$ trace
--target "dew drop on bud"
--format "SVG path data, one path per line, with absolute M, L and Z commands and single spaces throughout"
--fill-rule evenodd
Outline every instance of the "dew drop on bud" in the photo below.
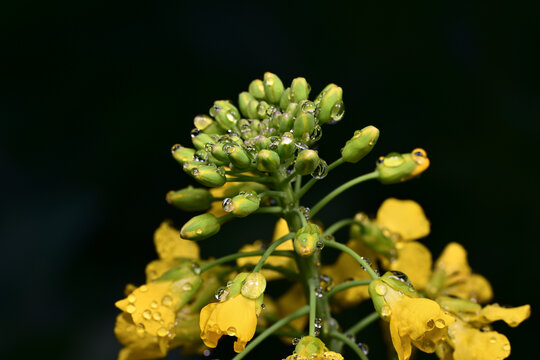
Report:
M 299 343 L 300 339 L 298 338 L 293 338 L 292 343 L 293 345 L 297 345 Z
M 367 345 L 368 344 L 362 343 L 361 342 L 357 344 L 357 345 L 364 354 L 364 355 L 368 355 L 369 351 L 369 349 Z
M 234 205 L 233 207 L 233 202 L 231 198 L 227 198 L 223 200 L 222 207 L 224 211 L 229 213 L 233 211 Z
M 328 166 L 325 160 L 320 159 L 319 165 L 317 167 L 311 174 L 312 177 L 316 179 L 322 179 L 327 176 L 328 172 Z

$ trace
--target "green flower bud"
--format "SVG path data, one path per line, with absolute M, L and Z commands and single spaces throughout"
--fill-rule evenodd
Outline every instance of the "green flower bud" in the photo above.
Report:
M 210 114 L 215 118 L 217 122 L 222 128 L 227 130 L 234 128 L 236 123 L 240 118 L 240 114 L 237 108 L 232 104 L 228 101 L 224 100 L 219 100 L 214 102 L 214 106 L 210 110 Z
M 379 135 L 379 130 L 373 126 L 368 126 L 360 130 L 355 131 L 354 136 L 349 140 L 347 142 L 344 148 L 341 149 L 342 157 L 344 161 L 352 163 L 356 163 L 368 154 L 372 149 L 376 143 L 378 139 Z
M 254 138 L 254 145 L 257 150 L 261 150 L 268 149 L 271 143 L 271 140 L 268 138 L 262 135 L 259 135 Z
M 286 108 L 285 112 L 290 114 L 293 115 L 295 114 L 297 110 L 299 105 L 295 102 L 291 102 L 287 107 L 287 110 Z
M 310 85 L 309 85 L 304 77 L 300 77 L 294 79 L 291 84 L 290 98 L 292 102 L 299 102 L 303 100 L 307 100 L 311 89 Z
M 212 142 L 208 142 L 205 147 L 206 151 L 210 153 L 213 157 L 224 164 L 228 164 L 229 163 L 229 159 L 221 144 L 216 144 Z
M 320 163 L 320 159 L 316 151 L 308 149 L 304 149 L 297 156 L 297 158 L 294 167 L 296 172 L 301 175 L 307 175 L 313 173 Z
M 282 135 L 281 140 L 278 145 L 276 149 L 281 161 L 283 162 L 293 157 L 296 149 L 296 146 L 293 135 L 292 133 L 287 132 Z
M 248 89 L 249 93 L 256 98 L 256 99 L 261 100 L 265 99 L 265 87 L 262 80 L 258 79 L 256 79 L 251 82 Z
M 214 235 L 219 232 L 220 228 L 220 222 L 214 215 L 209 213 L 205 213 L 194 217 L 189 220 L 182 228 L 180 232 L 180 236 L 184 239 L 199 241 L 199 240 L 203 240 Z
M 180 190 L 174 191 L 169 191 L 166 195 L 166 201 L 170 204 L 181 210 L 186 211 L 202 211 L 207 210 L 210 206 L 213 200 L 211 193 L 207 190 L 203 188 L 195 188 L 191 186 Z
M 320 240 L 320 236 L 322 232 L 318 226 L 314 224 L 308 224 L 297 231 L 293 242 L 294 248 L 297 253 L 302 256 L 308 256 L 313 254 L 317 249 L 317 244 Z
M 260 203 L 260 200 L 255 191 L 250 191 L 246 193 L 242 192 L 231 199 L 229 198 L 224 200 L 223 205 L 223 209 L 227 212 L 232 213 L 236 217 L 245 217 L 256 211 L 259 207 Z
M 209 127 L 211 125 L 215 123 L 215 122 L 212 118 L 207 115 L 202 114 L 195 116 L 193 123 L 194 121 L 194 126 L 198 129 L 202 131 Z
M 341 88 L 331 83 L 323 92 L 318 105 L 319 111 L 318 118 L 320 123 L 322 124 L 333 121 L 339 121 L 343 117 L 344 113 L 344 107 L 342 99 L 342 94 L 343 92 Z
M 193 137 L 192 138 L 192 142 L 194 146 L 197 150 L 204 150 L 205 148 L 207 143 L 209 143 L 214 142 L 213 138 L 209 135 L 204 133 L 199 133 L 199 134 Z
M 304 112 L 297 116 L 294 122 L 294 134 L 295 138 L 299 139 L 303 139 L 308 138 L 309 140 L 309 135 L 313 132 L 315 125 L 315 117 L 310 113 Z
M 241 112 L 244 116 L 248 118 L 252 118 L 250 115 L 249 108 L 249 104 L 251 101 L 255 101 L 255 99 L 250 93 L 246 92 L 243 92 L 239 94 L 238 101 L 239 107 Z
M 240 169 L 244 169 L 248 168 L 251 164 L 251 160 L 247 152 L 241 146 L 237 145 L 231 145 L 227 144 L 223 146 L 223 147 L 230 161 L 236 168 Z
M 187 148 L 182 146 L 178 144 L 176 144 L 171 148 L 171 152 L 175 160 L 181 164 L 181 165 L 192 160 L 195 153 L 195 150 L 191 148 Z
M 282 82 L 277 75 L 269 72 L 264 73 L 264 89 L 265 97 L 268 102 L 272 104 L 279 104 L 282 94 L 284 90 L 284 86 Z
M 268 110 L 270 106 L 267 102 L 263 101 L 261 101 L 258 103 L 257 110 L 257 116 L 256 118 L 260 119 L 264 119 L 266 116 L 267 118 L 267 110 Z
M 374 251 L 385 256 L 390 259 L 396 257 L 396 249 L 395 244 L 391 237 L 392 234 L 386 229 L 382 229 L 377 225 L 371 222 L 365 213 L 359 213 L 353 218 L 357 221 L 361 222 L 361 224 L 353 224 L 350 229 L 350 238 L 361 239 L 365 246 Z
M 227 283 L 227 287 L 225 291 L 224 296 L 219 300 L 222 301 L 226 299 L 231 298 L 240 293 L 246 279 L 251 273 L 247 272 L 242 272 L 235 276 L 233 280 Z
M 410 153 L 405 154 L 391 153 L 384 157 L 378 159 L 376 168 L 379 173 L 379 181 L 384 184 L 390 184 L 404 181 L 419 175 L 429 167 L 430 162 L 425 151 L 422 149 L 417 148 Z
M 266 286 L 266 279 L 262 274 L 257 272 L 258 273 L 251 273 L 247 276 L 243 282 L 241 289 L 241 294 L 246 297 L 250 299 L 256 300 L 264 293 Z
M 292 89 L 288 88 L 283 91 L 283 92 L 280 99 L 279 106 L 283 111 L 286 110 L 290 102 L 290 94 L 291 90 Z
M 280 132 L 287 132 L 291 130 L 293 128 L 295 119 L 294 118 L 291 113 L 287 112 L 282 114 L 279 118 L 279 123 L 278 128 Z
M 197 163 L 202 165 L 193 164 L 192 162 L 184 164 L 184 171 L 188 172 L 194 179 L 203 185 L 210 187 L 218 187 L 224 185 L 226 181 L 225 172 L 223 168 L 219 168 L 214 165 L 204 165 L 199 162 Z
M 257 162 L 256 166 L 259 171 L 272 172 L 278 169 L 280 164 L 280 160 L 279 156 L 276 152 L 269 150 L 261 150 L 257 156 Z
M 259 106 L 259 101 L 255 100 L 251 100 L 248 104 L 247 109 L 246 108 L 248 118 L 253 119 L 259 119 L 260 117 L 258 112 Z

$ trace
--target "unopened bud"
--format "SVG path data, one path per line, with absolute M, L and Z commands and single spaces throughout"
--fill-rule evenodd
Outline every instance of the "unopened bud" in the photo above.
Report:
M 319 94 L 320 101 L 318 105 L 319 110 L 318 119 L 321 124 L 334 121 L 339 121 L 343 117 L 344 113 L 344 107 L 342 99 L 343 90 L 338 85 L 331 84 L 326 87 L 320 95 Z
M 320 163 L 320 159 L 316 151 L 307 149 L 301 151 L 298 155 L 295 163 L 294 168 L 297 173 L 301 175 L 307 175 L 313 173 Z
M 312 224 L 308 224 L 297 231 L 293 242 L 294 248 L 297 253 L 302 256 L 308 256 L 313 254 L 317 249 L 317 243 L 319 242 L 321 233 L 322 233 L 318 225 Z
M 191 139 L 194 146 L 197 150 L 204 150 L 206 146 L 207 143 L 211 143 L 214 141 L 212 137 L 212 136 L 209 135 L 205 133 L 200 133 Z
M 184 171 L 190 175 L 196 180 L 203 185 L 210 187 L 218 187 L 223 185 L 226 181 L 225 172 L 223 168 L 219 167 L 219 168 L 214 165 L 197 165 L 201 162 L 190 162 L 184 164 Z
M 307 138 L 313 132 L 315 125 L 315 117 L 310 113 L 303 112 L 297 116 L 294 122 L 294 134 L 295 138 L 300 139 L 304 139 L 307 134 Z
M 260 203 L 260 200 L 255 191 L 251 191 L 234 196 L 231 200 L 229 205 L 230 213 L 237 217 L 245 217 L 256 211 L 259 207 Z
M 258 79 L 256 79 L 251 82 L 248 89 L 249 93 L 257 99 L 262 101 L 265 97 L 265 87 L 262 80 Z
M 280 164 L 280 159 L 279 155 L 275 152 L 270 150 L 261 150 L 257 155 L 257 170 L 267 172 L 272 172 L 278 169 Z
M 281 140 L 277 147 L 276 151 L 278 154 L 282 162 L 287 160 L 293 156 L 295 152 L 296 148 L 296 145 L 294 139 L 293 134 L 287 132 L 282 135 L 282 136 Z
M 255 101 L 255 98 L 248 92 L 243 92 L 239 94 L 238 101 L 239 107 L 242 114 L 247 118 L 252 118 L 252 117 L 249 110 L 249 104 L 251 101 Z
M 355 131 L 354 136 L 349 140 L 347 142 L 345 146 L 341 151 L 342 157 L 344 161 L 352 163 L 356 163 L 364 157 L 372 150 L 378 139 L 379 135 L 379 130 L 373 126 L 368 126 L 360 130 Z
M 240 169 L 244 169 L 250 166 L 251 160 L 246 150 L 244 150 L 241 146 L 237 145 L 225 145 L 223 149 L 226 149 L 226 153 L 230 161 L 236 168 Z
M 220 222 L 214 215 L 209 213 L 205 213 L 194 217 L 189 220 L 182 228 L 180 232 L 180 236 L 184 239 L 199 241 L 199 240 L 203 240 L 214 235 L 219 232 L 220 228 Z
M 309 85 L 304 77 L 294 78 L 290 86 L 291 91 L 290 96 L 292 102 L 299 102 L 303 100 L 307 100 L 311 89 L 310 85 Z
M 269 72 L 264 73 L 264 87 L 265 97 L 268 102 L 272 104 L 278 104 L 281 98 L 282 94 L 284 90 L 284 86 L 282 82 L 277 75 Z
M 395 153 L 391 153 L 384 157 L 379 158 L 376 169 L 379 173 L 379 181 L 384 184 L 390 184 L 404 181 L 419 175 L 429 167 L 430 162 L 425 151 L 422 149 L 417 148 L 410 153 L 403 154 Z
M 266 280 L 264 276 L 260 273 L 256 272 L 257 273 L 250 273 L 245 279 L 241 288 L 241 293 L 243 296 L 254 300 L 258 298 L 264 293 L 266 286 Z
M 171 152 L 173 156 L 176 161 L 183 165 L 187 162 L 192 160 L 195 153 L 195 150 L 191 148 L 187 148 L 182 146 L 178 144 L 176 144 L 171 148 Z
M 203 188 L 195 188 L 191 186 L 180 190 L 174 191 L 169 191 L 166 195 L 166 201 L 174 206 L 179 209 L 185 211 L 202 211 L 207 210 L 210 206 L 213 200 L 211 193 L 207 190 Z

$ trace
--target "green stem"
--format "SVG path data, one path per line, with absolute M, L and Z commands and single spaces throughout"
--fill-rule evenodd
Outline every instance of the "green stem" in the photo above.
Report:
M 279 206 L 270 206 L 266 207 L 262 207 L 255 211 L 256 214 L 279 214 L 283 212 L 283 208 Z
M 292 270 L 282 267 L 265 264 L 262 268 L 263 269 L 275 271 L 294 281 L 299 281 L 300 277 L 298 273 Z M 234 267 L 232 271 L 252 271 L 256 264 L 246 264 L 246 265 Z
M 305 227 L 307 225 L 307 221 L 305 216 L 304 215 L 298 208 L 294 208 L 293 211 L 297 213 L 302 225 L 302 227 Z
M 218 265 L 244 257 L 257 256 L 261 256 L 265 254 L 266 250 L 257 250 L 259 251 L 244 252 L 232 254 L 222 257 L 211 262 L 205 264 L 200 267 L 200 273 L 203 273 L 208 270 Z M 272 255 L 277 256 L 294 257 L 294 252 L 292 251 L 274 251 Z
M 294 237 L 295 233 L 294 232 L 290 232 L 273 242 L 272 243 L 265 251 L 262 255 L 259 261 L 253 270 L 253 272 L 259 272 L 267 259 L 277 247 L 286 241 Z
M 357 345 L 357 344 L 350 339 L 346 336 L 340 333 L 336 332 L 333 332 L 328 335 L 331 337 L 337 339 L 341 341 L 347 345 L 363 360 L 368 360 L 368 358 L 363 352 Z
M 288 183 L 299 174 L 296 173 L 296 171 L 293 171 L 292 173 L 282 180 L 281 181 L 280 185 L 284 185 Z
M 261 177 L 241 176 L 237 176 L 233 177 L 227 177 L 226 180 L 228 182 L 250 182 L 269 183 L 274 182 L 274 180 L 270 178 L 266 177 Z
M 365 317 L 357 323 L 348 329 L 345 333 L 346 335 L 351 334 L 349 335 L 354 335 L 372 323 L 379 319 L 379 314 L 376 312 L 374 312 L 369 315 Z
M 325 246 L 335 248 L 344 252 L 348 254 L 354 258 L 368 273 L 373 280 L 378 279 L 378 276 L 368 263 L 360 256 L 356 252 L 345 245 L 334 241 L 323 240 Z
M 315 205 L 311 209 L 311 216 L 314 216 L 316 214 L 328 203 L 343 192 L 356 185 L 365 181 L 372 179 L 378 178 L 379 174 L 377 170 L 370 173 L 365 174 L 349 181 L 343 184 L 328 194 Z
M 300 189 L 295 189 L 296 197 L 298 199 L 299 199 L 320 179 L 312 178 L 307 182 L 305 186 Z M 328 172 L 329 172 L 338 166 L 344 163 L 344 159 L 340 158 L 339 159 L 335 161 L 331 164 L 328 167 Z
M 286 331 L 276 331 L 271 335 L 282 337 L 296 338 L 300 338 L 303 337 L 304 334 L 300 332 Z M 256 331 L 256 333 L 260 333 L 264 332 L 265 329 L 263 328 L 257 328 Z
M 300 191 L 302 182 L 302 176 L 300 175 L 299 174 L 296 178 L 295 185 L 295 193 L 298 193 Z
M 219 224 L 222 224 L 227 221 L 232 219 L 235 216 L 232 213 L 228 213 L 216 219 L 221 223 Z
M 328 227 L 324 233 L 322 235 L 323 238 L 328 235 L 332 235 L 339 230 L 347 225 L 356 224 L 362 225 L 362 223 L 354 219 L 344 219 L 335 223 Z
M 317 299 L 316 294 L 316 285 L 313 278 L 312 278 L 308 280 L 309 290 L 309 304 L 310 308 L 309 315 L 309 336 L 316 336 L 315 333 L 315 326 L 316 310 L 317 308 L 316 303 Z
M 252 350 L 259 344 L 276 331 L 293 320 L 299 317 L 306 315 L 309 311 L 309 307 L 310 306 L 306 305 L 301 308 L 295 312 L 281 319 L 268 328 L 264 331 L 256 338 L 249 343 L 246 347 L 244 351 L 236 355 L 232 360 L 239 360 L 243 358 Z
M 268 190 L 269 191 L 265 191 L 258 194 L 259 198 L 261 198 L 265 196 L 271 196 L 278 197 L 282 198 L 288 196 L 284 193 L 285 192 Z
M 368 285 L 370 284 L 372 280 L 355 280 L 351 281 L 345 282 L 335 286 L 330 290 L 324 294 L 324 297 L 329 298 L 335 294 L 353 287 L 360 286 Z

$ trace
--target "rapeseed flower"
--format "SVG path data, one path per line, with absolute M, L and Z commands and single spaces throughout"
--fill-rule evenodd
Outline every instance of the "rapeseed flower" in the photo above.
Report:
M 285 360 L 344 360 L 343 356 L 339 353 L 329 350 L 323 342 L 319 339 L 315 337 L 311 336 L 304 336 L 298 343 L 293 354 L 288 356 Z

